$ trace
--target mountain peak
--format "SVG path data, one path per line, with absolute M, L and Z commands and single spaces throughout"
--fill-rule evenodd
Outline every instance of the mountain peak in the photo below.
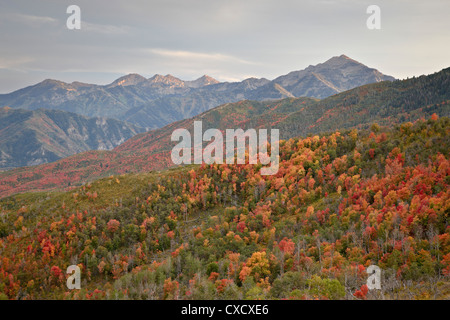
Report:
M 175 77 L 170 74 L 168 74 L 164 76 L 159 74 L 155 74 L 155 75 L 147 80 L 151 83 L 157 84 L 155 83 L 161 83 L 170 86 L 180 87 L 184 87 L 184 81 L 180 80 L 179 78 Z
M 369 67 L 343 54 L 339 56 L 335 56 L 322 63 L 315 65 L 311 65 L 303 70 L 290 72 L 289 74 L 277 78 L 274 81 L 282 86 L 282 87 L 296 96 L 307 96 L 321 99 L 334 94 L 359 86 L 370 83 L 388 80 L 392 81 L 395 78 L 383 74 L 377 70 Z
M 211 82 L 218 83 L 219 81 L 205 74 L 206 75 L 204 75 L 201 77 L 196 80 L 205 80 Z
M 131 73 L 131 74 L 126 75 L 119 78 L 110 84 L 109 87 L 135 85 L 146 80 L 147 79 L 140 75 L 135 73 Z
M 219 81 L 207 75 L 203 75 L 203 76 L 195 80 L 191 81 L 187 81 L 185 82 L 186 86 L 193 88 L 197 88 L 213 84 L 215 84 L 219 83 Z
M 46 79 L 41 82 L 37 84 L 39 85 L 66 85 L 66 83 L 62 81 L 53 79 Z
M 339 56 L 335 56 L 322 63 L 315 66 L 314 67 L 322 66 L 335 67 L 341 67 L 348 64 L 357 64 L 363 66 L 365 66 L 361 63 L 351 58 L 346 55 L 343 54 Z

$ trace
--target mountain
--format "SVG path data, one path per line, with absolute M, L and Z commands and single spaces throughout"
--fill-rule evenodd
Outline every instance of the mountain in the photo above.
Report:
M 394 79 L 345 56 L 341 55 L 316 66 L 310 66 L 304 70 L 291 72 L 274 80 L 250 78 L 239 82 L 220 82 L 206 75 L 191 81 L 184 81 L 171 75 L 155 75 L 148 79 L 137 74 L 131 74 L 121 77 L 110 84 L 102 86 L 75 82 L 69 84 L 54 80 L 47 80 L 32 86 L 7 94 L 0 95 L 0 107 L 5 106 L 30 110 L 46 108 L 68 111 L 91 117 L 99 116 L 124 120 L 149 129 L 159 128 L 172 122 L 192 117 L 221 104 L 247 99 L 260 101 L 296 97 L 324 98 L 361 85 Z
M 395 78 L 383 74 L 376 69 L 370 68 L 361 63 L 350 58 L 345 55 L 342 55 L 337 57 L 333 57 L 325 62 L 314 66 L 310 66 L 303 70 L 299 71 L 295 71 L 283 76 L 281 76 L 273 80 L 295 96 L 308 96 L 322 99 L 335 94 L 357 87 L 367 84 L 384 81 L 393 81 Z
M 221 104 L 240 101 L 246 99 L 260 101 L 296 97 L 307 97 L 324 98 L 361 85 L 384 81 L 391 81 L 395 78 L 383 74 L 343 55 L 341 55 L 316 66 L 311 66 L 304 70 L 292 72 L 287 75 L 279 77 L 272 81 L 265 79 L 248 78 L 241 82 L 229 83 L 217 83 L 203 87 L 195 91 L 182 95 L 174 95 L 162 97 L 131 109 L 125 113 L 124 118 L 128 121 L 144 127 L 157 128 L 169 123 L 194 116 Z
M 149 127 L 155 129 L 179 120 L 193 117 L 214 107 L 226 103 L 235 102 L 248 99 L 253 100 L 272 100 L 294 96 L 277 84 L 264 79 L 248 79 L 238 83 L 223 83 L 211 85 L 201 90 L 197 90 L 189 94 L 182 96 L 169 96 L 157 99 L 131 109 L 125 113 L 124 118 L 127 121 L 143 127 Z M 260 99 L 262 95 L 266 99 Z
M 185 85 L 184 81 L 169 74 L 165 76 L 157 74 L 150 78 L 148 80 L 147 84 L 152 84 L 163 85 L 169 88 L 183 88 Z
M 278 128 L 282 139 L 344 129 L 358 128 L 363 129 L 369 128 L 373 122 L 392 127 L 404 121 L 416 121 L 423 118 L 428 118 L 435 113 L 439 116 L 450 116 L 450 67 L 434 74 L 406 80 L 387 81 L 363 86 L 320 100 L 309 98 L 288 98 L 280 100 L 262 101 L 243 101 L 221 105 L 192 118 L 179 121 L 158 129 L 136 135 L 111 151 L 104 152 L 92 151 L 76 155 L 48 164 L 34 167 L 14 169 L 0 174 L 0 196 L 32 190 L 48 190 L 56 188 L 64 188 L 109 175 L 160 170 L 173 166 L 170 156 L 171 149 L 175 145 L 170 139 L 172 132 L 178 128 L 186 128 L 192 131 L 194 121 L 204 121 L 203 129 L 216 128 L 223 130 L 227 128 Z
M 210 85 L 219 83 L 219 81 L 213 78 L 206 75 L 203 75 L 203 76 L 195 80 L 191 81 L 185 81 L 185 85 L 192 88 L 198 88 Z
M 113 119 L 99 118 L 89 118 L 72 113 L 56 110 L 37 109 L 32 111 L 20 109 L 0 108 L 0 168 L 7 168 L 36 165 L 51 162 L 78 153 L 89 150 L 111 150 L 136 134 L 144 130 L 134 125 Z
M 146 78 L 138 74 L 129 74 L 127 75 L 119 78 L 106 87 L 109 88 L 113 88 L 111 87 L 121 86 L 123 87 L 132 85 L 136 85 L 145 81 L 146 81 Z
M 182 127 L 192 129 L 193 120 L 203 120 L 206 128 L 210 127 L 217 128 L 229 128 L 238 127 L 245 128 L 268 127 L 274 122 L 282 120 L 303 107 L 315 104 L 318 100 L 309 98 L 298 98 L 278 101 L 263 102 L 249 101 L 243 101 L 219 106 L 193 118 L 179 121 L 158 129 L 136 135 L 111 151 L 89 151 L 81 153 L 47 164 L 31 167 L 19 168 L 0 173 L 0 197 L 14 193 L 32 190 L 47 190 L 57 188 L 73 186 L 96 178 L 130 172 L 145 172 L 153 170 L 161 170 L 172 166 L 170 152 L 173 145 L 170 140 L 173 130 Z
M 279 124 L 279 128 L 286 138 L 298 135 L 304 136 L 308 134 L 324 132 L 347 128 L 367 128 L 371 123 L 376 122 L 381 125 L 392 126 L 405 121 L 415 121 L 421 118 L 428 118 L 434 113 L 440 116 L 450 117 L 450 67 L 439 72 L 425 76 L 415 77 L 411 79 L 382 82 L 361 86 L 321 100 L 311 107 L 292 113 L 286 120 Z

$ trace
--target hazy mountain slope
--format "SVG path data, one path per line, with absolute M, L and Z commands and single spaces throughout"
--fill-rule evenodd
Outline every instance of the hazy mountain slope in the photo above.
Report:
M 50 110 L 40 109 L 32 111 L 19 109 L 0 108 L 0 168 L 14 167 L 35 165 L 54 161 L 78 153 L 89 150 L 108 150 L 112 149 L 138 133 L 144 130 L 140 127 L 113 119 L 97 118 L 90 118 L 58 110 Z
M 127 121 L 145 127 L 153 129 L 160 128 L 170 123 L 195 116 L 222 104 L 235 102 L 247 99 L 252 100 L 271 100 L 290 97 L 294 96 L 277 84 L 271 82 L 258 79 L 249 79 L 239 83 L 211 85 L 207 88 L 195 91 L 187 95 L 181 96 L 170 96 L 157 99 L 135 108 L 130 109 L 123 117 Z
M 321 98 L 327 97 L 335 94 L 361 85 L 394 79 L 345 56 L 341 55 L 316 66 L 311 66 L 304 70 L 292 72 L 287 75 L 279 77 L 272 81 L 265 79 L 250 78 L 241 82 L 231 83 L 218 83 L 210 85 L 193 92 L 183 95 L 164 97 L 129 110 L 125 115 L 126 120 L 139 125 L 153 128 L 157 128 L 172 122 L 196 115 L 220 104 L 239 101 L 246 99 L 259 101 L 303 96 Z
M 135 74 L 131 74 L 115 80 L 113 83 L 104 86 L 92 85 L 87 85 L 81 86 L 77 83 L 70 84 L 54 80 L 46 80 L 33 86 L 22 89 L 9 94 L 0 95 L 0 106 L 8 106 L 12 108 L 21 108 L 31 110 L 35 110 L 41 108 L 48 108 L 62 110 L 76 113 L 87 116 L 99 116 L 110 117 L 122 120 L 122 115 L 132 108 L 153 100 L 169 95 L 178 94 L 183 94 L 192 90 L 181 85 L 175 86 L 170 81 L 175 78 L 171 76 L 158 76 L 148 79 Z

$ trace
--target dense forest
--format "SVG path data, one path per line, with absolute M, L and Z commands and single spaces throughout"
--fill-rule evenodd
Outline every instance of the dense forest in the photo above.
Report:
M 19 168 L 0 173 L 0 197 L 28 191 L 45 191 L 65 188 L 69 189 L 87 182 L 113 175 L 128 173 L 143 173 L 152 170 L 163 170 L 173 166 L 169 153 L 175 144 L 170 139 L 173 130 L 180 128 L 185 128 L 193 132 L 193 121 L 203 121 L 204 129 L 215 128 L 222 130 L 233 128 L 252 129 L 279 129 L 281 138 L 286 139 L 346 129 L 370 129 L 371 123 L 376 122 L 380 125 L 392 127 L 402 122 L 413 122 L 422 118 L 426 119 L 435 114 L 441 117 L 450 117 L 450 67 L 433 74 L 405 80 L 385 81 L 361 86 L 321 100 L 303 97 L 268 101 L 253 101 L 245 100 L 216 107 L 192 118 L 175 122 L 159 129 L 136 135 L 111 151 L 91 151 L 74 155 L 55 162 L 37 166 Z
M 366 128 L 339 130 L 280 141 L 280 169 L 275 176 L 262 176 L 259 172 L 261 165 L 192 165 L 156 172 L 113 175 L 64 192 L 57 191 L 17 194 L 0 200 L 0 299 L 373 299 L 448 299 L 450 295 L 450 161 L 449 157 L 450 119 L 433 114 L 430 118 L 389 126 L 374 123 Z M 381 290 L 368 290 L 366 268 L 375 264 L 382 269 Z M 81 289 L 69 290 L 66 286 L 68 265 L 78 265 L 81 270 Z

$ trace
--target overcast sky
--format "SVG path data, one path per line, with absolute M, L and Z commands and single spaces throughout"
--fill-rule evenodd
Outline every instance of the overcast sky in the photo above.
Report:
M 222 81 L 236 81 L 251 77 L 264 77 L 269 79 L 322 62 L 333 56 L 344 54 L 386 74 L 401 78 L 433 73 L 450 66 L 450 0 L 404 0 L 376 1 L 346 0 L 337 1 L 327 0 L 129 0 L 125 1 L 71 0 L 0 0 L 0 93 L 6 93 L 51 78 L 68 82 L 77 81 L 106 84 L 125 74 L 136 73 L 149 77 L 155 74 L 171 74 L 185 80 L 192 80 L 206 74 Z M 81 9 L 81 30 L 70 30 L 66 27 L 67 7 L 76 3 Z M 381 9 L 381 30 L 368 30 L 366 7 L 376 3 Z

